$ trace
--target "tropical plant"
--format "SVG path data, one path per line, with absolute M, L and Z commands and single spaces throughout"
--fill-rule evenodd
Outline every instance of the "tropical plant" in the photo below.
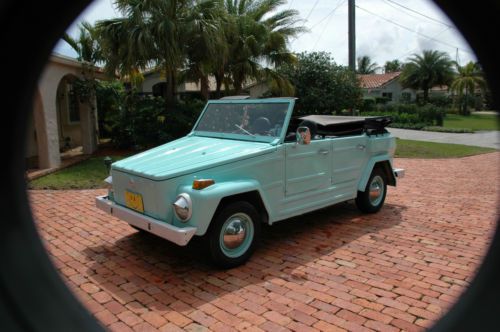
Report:
M 69 34 L 65 33 L 62 38 L 66 43 L 72 47 L 77 54 L 77 59 L 94 65 L 99 62 L 103 61 L 100 45 L 98 41 L 98 34 L 96 28 L 86 21 L 79 24 L 79 36 L 76 38 L 71 37 Z
M 223 8 L 221 1 L 196 1 L 189 12 L 186 20 L 192 23 L 186 26 L 186 30 L 182 37 L 184 40 L 186 61 L 184 73 L 184 78 L 191 81 L 200 82 L 201 95 L 205 100 L 209 100 L 209 75 L 217 70 L 220 61 L 219 58 L 223 59 L 227 59 L 228 47 L 224 32 L 225 24 L 227 20 Z
M 384 66 L 384 72 L 387 73 L 402 71 L 403 65 L 399 60 L 395 59 L 391 61 L 386 61 L 385 65 Z
M 141 71 L 153 68 L 162 68 L 167 84 L 166 99 L 167 104 L 173 104 L 176 91 L 178 70 L 184 63 L 184 44 L 186 32 L 190 30 L 190 26 L 195 18 L 202 20 L 205 18 L 190 15 L 193 1 L 183 0 L 115 0 L 115 6 L 125 17 L 116 18 L 97 22 L 97 26 L 108 71 L 113 72 L 117 71 L 123 77 L 133 81 L 135 77 L 140 76 Z
M 460 100 L 462 100 L 462 104 L 460 108 L 461 114 L 465 115 L 469 114 L 468 106 L 469 102 L 468 102 L 471 94 L 473 95 L 477 88 L 481 89 L 483 92 L 486 86 L 486 82 L 483 76 L 482 70 L 478 64 L 471 61 L 464 66 L 456 65 L 457 74 L 451 83 L 450 90 L 458 94 Z
M 360 74 L 374 74 L 380 68 L 377 63 L 373 62 L 371 58 L 370 57 L 365 55 L 366 56 L 358 57 L 357 60 L 357 73 Z
M 289 80 L 295 88 L 295 95 L 298 99 L 295 111 L 295 115 L 306 114 L 331 114 L 335 113 L 339 114 L 344 109 L 355 109 L 362 105 L 362 94 L 356 74 L 346 67 L 335 64 L 329 53 L 321 52 L 313 52 L 311 53 L 302 53 L 298 54 L 298 61 L 297 65 L 287 65 L 280 69 L 280 74 Z
M 424 103 L 427 103 L 429 99 L 429 90 L 433 87 L 439 85 L 447 85 L 451 83 L 454 74 L 453 67 L 453 63 L 454 63 L 446 53 L 435 50 L 424 50 L 422 54 L 414 54 L 405 65 L 400 76 L 400 81 L 403 87 L 417 90 L 419 89 L 423 91 L 423 97 Z
M 62 39 L 72 47 L 77 54 L 77 58 L 81 63 L 81 78 L 75 78 L 72 83 L 74 92 L 78 97 L 80 102 L 88 104 L 94 112 L 96 109 L 96 90 L 98 89 L 100 82 L 95 78 L 96 64 L 103 61 L 102 52 L 98 38 L 98 33 L 95 27 L 84 20 L 79 26 L 79 36 L 76 38 L 71 37 L 69 34 L 65 33 Z M 91 116 L 94 117 L 95 113 L 91 111 Z
M 285 4 L 287 0 L 225 0 L 224 5 L 229 21 L 226 32 L 227 43 L 229 47 L 229 56 L 226 67 L 236 94 L 241 93 L 244 84 L 251 79 L 258 80 L 262 78 L 270 80 L 278 87 L 285 90 L 290 90 L 290 85 L 273 69 L 285 64 L 291 64 L 296 61 L 295 56 L 288 50 L 287 45 L 289 39 L 306 30 L 296 24 L 300 21 L 296 10 L 287 10 L 277 11 L 278 7 Z

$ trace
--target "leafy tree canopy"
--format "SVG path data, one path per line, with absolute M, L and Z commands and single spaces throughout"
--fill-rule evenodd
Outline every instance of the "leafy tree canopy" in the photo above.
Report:
M 361 103 L 362 94 L 356 74 L 351 71 L 348 67 L 338 65 L 334 62 L 329 53 L 323 52 L 315 52 L 309 53 L 305 52 L 297 55 L 298 60 L 297 65 L 288 65 L 283 67 L 279 72 L 290 81 L 295 88 L 295 96 L 299 98 L 296 105 L 295 115 L 306 114 L 328 114 L 339 113 L 344 109 L 353 109 L 358 107 Z
M 424 102 L 428 102 L 429 90 L 433 87 L 439 85 L 447 85 L 451 83 L 454 75 L 453 66 L 454 62 L 452 61 L 447 53 L 442 52 L 435 50 L 424 50 L 422 54 L 415 54 L 409 59 L 408 63 L 404 66 L 403 71 L 400 77 L 400 82 L 404 88 L 411 88 L 417 90 L 422 90 L 424 95 Z
M 386 61 L 385 65 L 384 66 L 384 72 L 387 73 L 396 72 L 401 71 L 403 67 L 403 63 L 396 59 L 390 61 Z

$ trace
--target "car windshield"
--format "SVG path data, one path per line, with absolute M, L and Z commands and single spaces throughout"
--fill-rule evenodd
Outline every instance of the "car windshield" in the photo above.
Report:
M 204 112 L 195 129 L 196 133 L 208 136 L 232 138 L 239 139 L 265 141 L 269 142 L 280 137 L 287 112 L 289 106 L 289 102 L 277 103 L 256 103 L 210 103 Z

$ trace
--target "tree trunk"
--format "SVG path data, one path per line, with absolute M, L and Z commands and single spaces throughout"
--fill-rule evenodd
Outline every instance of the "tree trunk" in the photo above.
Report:
M 240 95 L 242 92 L 242 87 L 243 83 L 239 79 L 235 79 L 233 80 L 234 94 L 236 95 Z
M 223 70 L 219 70 L 214 74 L 216 81 L 216 98 L 221 98 L 222 96 L 221 89 L 223 82 L 224 78 L 224 74 Z
M 423 95 L 424 103 L 425 105 L 428 101 L 429 95 L 429 90 L 430 89 L 426 88 L 423 91 Z
M 200 82 L 200 86 L 201 94 L 204 100 L 207 101 L 208 101 L 210 96 L 209 85 L 209 80 L 207 75 L 201 75 Z
M 175 104 L 175 98 L 177 86 L 176 87 L 175 70 L 176 69 L 166 68 L 166 82 L 165 101 L 166 107 L 171 106 Z
M 463 115 L 469 115 L 468 108 L 468 89 L 466 86 L 465 93 L 464 104 L 464 108 Z

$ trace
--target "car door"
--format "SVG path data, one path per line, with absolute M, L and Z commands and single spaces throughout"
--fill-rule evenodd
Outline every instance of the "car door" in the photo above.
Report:
M 357 192 L 357 188 L 361 173 L 364 169 L 368 160 L 367 146 L 368 138 L 365 134 L 357 136 L 339 137 L 332 139 L 332 158 L 333 162 L 331 182 L 335 189 L 336 198 L 340 199 L 342 197 L 355 197 Z
M 313 140 L 307 145 L 292 143 L 286 143 L 285 146 L 286 155 L 285 160 L 285 196 L 288 197 L 301 194 L 305 197 L 309 194 L 313 194 L 319 190 L 330 186 L 331 168 L 331 140 Z

